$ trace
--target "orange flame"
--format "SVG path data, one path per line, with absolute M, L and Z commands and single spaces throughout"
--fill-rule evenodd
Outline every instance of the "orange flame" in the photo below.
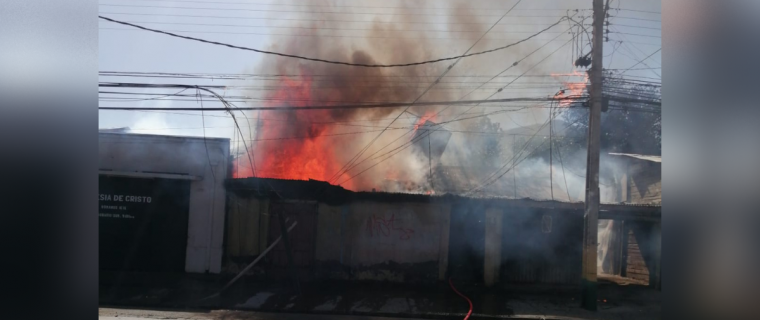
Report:
M 571 73 L 567 74 L 551 74 L 554 78 L 563 83 L 565 87 L 561 92 L 555 95 L 555 98 L 567 98 L 580 97 L 582 94 L 584 89 L 586 89 L 588 82 L 588 73 L 575 70 Z M 566 107 L 574 101 L 574 99 L 566 99 L 559 102 L 559 107 Z M 568 81 L 560 79 L 560 77 L 572 77 L 576 79 L 581 77 L 582 81 Z M 569 94 L 566 93 L 569 91 Z
M 288 111 L 276 111 L 268 110 L 260 113 L 261 126 L 253 148 L 256 164 L 256 176 L 261 177 L 281 179 L 304 180 L 310 179 L 328 181 L 343 166 L 334 153 L 335 139 L 330 139 L 324 135 L 332 132 L 334 127 L 319 122 L 331 119 L 330 110 Z M 311 97 L 312 77 L 303 76 L 298 79 L 284 78 L 279 89 L 268 97 L 268 106 L 279 106 L 284 104 L 289 106 L 302 107 L 313 103 Z M 235 164 L 235 178 L 251 177 L 253 174 L 247 158 L 242 156 Z M 353 189 L 353 181 L 347 181 L 342 187 Z
M 437 118 L 437 113 L 431 110 L 427 110 L 424 115 L 420 117 L 416 123 L 415 122 L 414 129 L 415 131 L 419 129 L 419 127 L 423 126 L 427 121 L 435 122 Z

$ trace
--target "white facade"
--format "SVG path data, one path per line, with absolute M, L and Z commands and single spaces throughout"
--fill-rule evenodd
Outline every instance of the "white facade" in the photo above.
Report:
M 120 176 L 139 178 L 162 178 L 191 180 L 185 271 L 189 273 L 217 273 L 221 271 L 226 198 L 224 186 L 224 182 L 228 175 L 230 140 L 221 138 L 206 138 L 114 133 L 100 132 L 99 137 L 99 169 L 101 175 Z

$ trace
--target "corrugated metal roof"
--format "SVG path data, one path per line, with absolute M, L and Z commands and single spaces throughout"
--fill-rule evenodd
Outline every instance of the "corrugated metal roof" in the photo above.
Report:
M 661 163 L 661 156 L 647 155 L 632 154 L 622 153 L 609 153 L 609 155 L 621 156 L 625 156 L 642 160 L 654 162 Z

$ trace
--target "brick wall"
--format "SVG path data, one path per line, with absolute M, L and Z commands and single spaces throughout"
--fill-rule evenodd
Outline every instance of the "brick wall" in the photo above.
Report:
M 649 204 L 654 203 L 658 204 L 661 203 L 661 165 L 658 163 L 641 161 L 633 164 L 628 168 L 630 169 L 627 189 L 628 194 L 627 202 L 632 203 L 644 203 Z
M 626 277 L 647 282 L 649 281 L 649 271 L 645 260 L 640 249 L 633 230 L 628 229 L 627 253 L 626 260 Z

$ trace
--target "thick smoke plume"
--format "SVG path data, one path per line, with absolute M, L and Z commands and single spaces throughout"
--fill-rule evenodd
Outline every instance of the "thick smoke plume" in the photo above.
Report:
M 254 112 L 250 116 L 257 119 L 255 140 L 251 147 L 252 162 L 245 156 L 237 158 L 235 175 L 241 177 L 255 176 L 285 179 L 312 179 L 326 181 L 354 190 L 369 190 L 427 192 L 436 189 L 436 171 L 428 160 L 412 147 L 402 148 L 411 142 L 416 127 L 428 120 L 437 123 L 451 120 L 465 110 L 460 107 L 412 107 L 402 115 L 403 108 L 390 108 Z M 506 9 L 502 2 L 479 2 L 478 7 L 504 8 L 493 12 L 469 10 L 472 4 L 464 2 L 446 3 L 447 9 L 431 9 L 418 2 L 392 9 L 393 16 L 381 15 L 372 22 L 357 24 L 372 15 L 346 15 L 330 13 L 364 9 L 354 9 L 331 2 L 312 2 L 313 6 L 300 6 L 298 16 L 288 16 L 286 27 L 296 27 L 301 37 L 286 37 L 270 49 L 276 51 L 338 61 L 385 64 L 427 60 L 462 54 L 477 42 L 470 52 L 475 52 L 515 42 L 538 30 L 536 26 L 522 26 L 511 16 L 481 40 L 477 41 Z M 367 68 L 335 65 L 266 55 L 256 66 L 254 73 L 268 75 L 255 82 L 262 90 L 252 90 L 248 95 L 262 98 L 255 105 L 286 106 L 329 105 L 388 102 L 435 101 L 487 98 L 503 84 L 490 83 L 481 90 L 471 91 L 484 78 L 468 78 L 477 75 L 492 75 L 521 59 L 507 74 L 530 72 L 549 74 L 561 68 L 548 62 L 538 63 L 554 49 L 536 50 L 554 36 L 535 38 L 509 49 L 459 61 L 441 82 L 430 86 L 454 61 L 410 67 L 392 68 Z M 477 151 L 481 142 L 466 132 L 476 119 L 446 123 L 446 129 L 462 131 L 451 138 L 439 165 L 475 168 L 478 172 L 469 179 L 486 178 L 502 163 L 484 164 Z M 495 97 L 548 95 L 552 93 L 521 88 L 517 83 Z M 466 191 L 473 183 L 459 179 L 442 192 Z M 526 110 L 532 118 L 542 118 L 545 109 Z M 465 117 L 484 114 L 486 108 L 477 108 Z M 535 18 L 529 22 L 544 22 L 549 25 L 557 20 Z M 510 38 L 499 37 L 505 30 L 518 32 Z M 530 160 L 520 166 L 543 166 Z M 516 149 L 508 142 L 500 142 L 505 149 Z M 496 123 L 508 121 L 498 115 L 493 118 Z M 427 16 L 419 14 L 433 12 L 444 16 Z M 522 197 L 539 197 L 543 195 L 527 195 Z M 421 21 L 438 23 L 424 25 Z M 387 127 L 377 140 L 372 141 Z M 441 41 L 442 34 L 449 39 Z
M 417 156 L 408 148 L 360 175 L 362 171 L 383 159 L 398 146 L 411 140 L 415 125 L 427 120 L 450 119 L 453 109 L 437 114 L 442 108 L 412 107 L 388 128 L 358 159 L 357 167 L 336 175 L 405 108 L 343 109 L 299 111 L 267 111 L 251 114 L 252 118 L 258 118 L 256 142 L 252 146 L 256 176 L 286 179 L 313 179 L 340 183 L 344 187 L 355 190 L 368 190 L 381 187 L 384 180 L 403 180 L 409 182 L 404 188 L 414 188 L 425 183 L 428 161 Z M 279 106 L 336 105 L 349 103 L 414 102 L 448 65 L 436 64 L 402 68 L 366 68 L 335 65 L 268 56 L 256 68 L 257 73 L 276 75 L 262 81 L 272 88 L 264 94 L 264 106 Z M 348 43 L 363 40 L 359 38 L 340 39 L 333 36 L 335 28 L 356 29 L 357 24 L 336 22 L 336 16 L 347 17 L 322 12 L 346 10 L 342 6 L 330 7 L 305 8 L 302 14 L 309 22 L 298 21 L 299 33 L 311 37 L 288 37 L 273 49 L 283 52 L 304 54 L 325 59 L 358 63 L 390 63 L 426 60 L 462 52 L 429 50 L 440 46 L 440 42 L 434 43 L 428 40 L 431 36 L 428 31 L 409 31 L 423 29 L 425 25 L 414 24 L 420 19 L 409 9 L 398 9 L 393 19 L 396 23 L 372 23 L 370 28 L 353 32 L 368 40 L 360 49 Z M 419 101 L 450 100 L 461 98 L 455 90 L 439 90 L 432 88 Z M 457 47 L 467 47 L 476 41 L 481 33 L 483 24 L 473 24 L 467 29 L 476 32 L 466 33 L 457 40 Z M 237 159 L 236 175 L 240 177 L 253 176 L 250 161 L 244 156 Z M 468 13 L 467 6 L 461 3 L 449 13 L 457 20 Z M 398 138 L 395 143 L 382 149 Z M 251 95 L 262 95 L 253 91 Z

